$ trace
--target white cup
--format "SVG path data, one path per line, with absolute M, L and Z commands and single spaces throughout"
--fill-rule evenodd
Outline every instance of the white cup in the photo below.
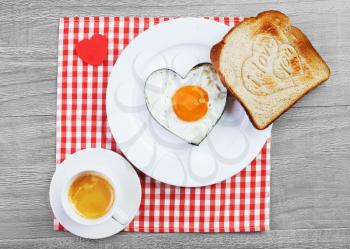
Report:
M 77 173 L 67 181 L 62 189 L 61 197 L 62 203 L 63 208 L 66 214 L 73 220 L 83 225 L 96 225 L 104 222 L 110 219 L 113 219 L 123 225 L 127 225 L 132 218 L 117 205 L 118 199 L 118 179 L 112 179 L 102 172 L 95 170 L 88 170 L 86 171 L 82 171 Z M 77 213 L 73 206 L 73 205 L 69 199 L 69 189 L 74 180 L 79 176 L 87 173 L 91 173 L 99 175 L 107 180 L 111 184 L 114 191 L 114 197 L 112 206 L 108 212 L 103 216 L 99 218 L 93 219 L 88 219 L 83 217 Z

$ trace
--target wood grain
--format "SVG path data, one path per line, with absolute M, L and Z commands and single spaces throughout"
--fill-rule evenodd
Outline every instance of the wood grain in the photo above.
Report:
M 0 200 L 0 248 L 166 248 L 170 247 L 183 248 L 271 248 L 349 248 L 350 242 L 350 124 L 350 86 L 349 82 L 350 62 L 350 2 L 345 0 L 333 1 L 313 1 L 309 0 L 277 1 L 273 0 L 233 1 L 216 0 L 210 1 L 191 0 L 169 1 L 150 0 L 118 1 L 56 1 L 8 0 L 0 2 Z M 331 79 L 305 97 L 274 124 L 272 142 L 271 206 L 271 232 L 247 234 L 166 234 L 124 233 L 105 240 L 93 241 L 79 239 L 65 232 L 52 231 L 52 213 L 49 206 L 48 189 L 55 166 L 56 61 L 57 57 L 58 18 L 64 16 L 100 15 L 105 16 L 127 15 L 152 16 L 255 16 L 259 11 L 275 8 L 285 12 L 292 18 L 293 23 L 304 31 L 330 66 L 332 73 Z
M 139 233 L 122 233 L 116 236 L 102 240 L 88 240 L 75 237 L 67 238 L 34 239 L 6 240 L 0 241 L 0 247 L 9 249 L 16 248 L 22 248 L 25 244 L 25 248 L 41 249 L 60 248 L 73 248 L 78 249 L 83 248 L 87 249 L 91 248 L 95 249 L 110 248 L 128 248 L 132 249 L 137 248 L 153 248 L 162 249 L 175 248 L 192 249 L 233 248 L 237 249 L 244 248 L 258 248 L 262 249 L 269 248 L 295 248 L 299 249 L 308 248 L 326 249 L 333 248 L 349 248 L 350 240 L 350 229 L 336 229 L 302 230 L 280 230 L 262 233 L 209 234 L 211 233 L 195 234 L 182 233 L 176 234 L 161 234 Z

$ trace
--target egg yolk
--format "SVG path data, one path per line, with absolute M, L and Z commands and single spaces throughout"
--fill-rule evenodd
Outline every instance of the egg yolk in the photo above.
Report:
M 200 119 L 205 116 L 208 110 L 208 94 L 203 88 L 196 86 L 185 86 L 178 89 L 175 93 L 172 98 L 172 106 L 174 111 L 179 118 L 184 121 L 191 122 L 196 121 Z

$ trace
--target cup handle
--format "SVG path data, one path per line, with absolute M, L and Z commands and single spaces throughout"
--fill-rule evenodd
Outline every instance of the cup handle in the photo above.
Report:
M 119 208 L 115 208 L 112 218 L 116 220 L 118 222 L 123 225 L 127 225 L 129 223 L 130 219 L 130 217 L 123 211 Z

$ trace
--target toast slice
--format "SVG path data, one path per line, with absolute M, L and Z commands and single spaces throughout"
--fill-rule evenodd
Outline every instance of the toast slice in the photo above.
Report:
M 245 109 L 253 125 L 258 129 L 264 129 L 268 126 L 307 93 L 329 78 L 330 74 L 330 69 L 314 48 L 306 36 L 297 28 L 292 26 L 289 17 L 280 12 L 271 10 L 264 12 L 253 18 L 248 18 L 233 28 L 224 36 L 223 40 L 212 47 L 210 55 L 211 60 L 223 83 L 232 95 L 236 97 Z

